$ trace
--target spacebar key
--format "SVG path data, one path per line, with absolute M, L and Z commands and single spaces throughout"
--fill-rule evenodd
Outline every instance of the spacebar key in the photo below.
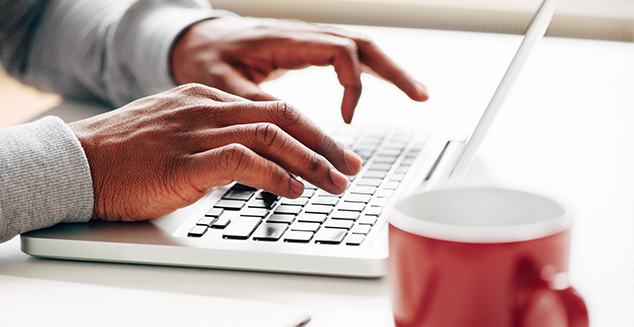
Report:
M 225 231 L 223 235 L 224 238 L 233 239 L 248 239 L 249 237 L 258 226 L 262 219 L 255 217 L 249 217 L 241 216 L 232 222 L 229 226 Z

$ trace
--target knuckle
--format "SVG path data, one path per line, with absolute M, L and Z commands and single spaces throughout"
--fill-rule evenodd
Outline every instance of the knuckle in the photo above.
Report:
M 324 165 L 322 158 L 317 154 L 316 153 L 312 153 L 308 158 L 308 167 L 311 172 L 316 172 L 320 170 Z
M 321 149 L 322 153 L 328 154 L 332 152 L 337 146 L 337 143 L 327 134 L 323 136 L 321 144 Z
M 254 133 L 255 141 L 264 147 L 269 147 L 273 145 L 277 141 L 279 136 L 281 132 L 280 128 L 274 124 L 270 123 L 260 123 L 256 124 Z
M 220 164 L 223 170 L 230 172 L 236 172 L 245 167 L 246 156 L 248 158 L 247 149 L 242 145 L 233 143 L 223 147 L 220 154 L 221 157 Z
M 301 118 L 301 113 L 295 107 L 288 103 L 283 101 L 278 101 L 275 103 L 275 107 L 273 111 L 273 117 L 274 121 L 278 121 L 281 125 L 286 126 L 291 126 L 297 123 Z
M 355 42 L 361 47 L 377 47 L 373 40 L 368 36 L 363 34 L 360 34 L 355 36 Z
M 346 38 L 341 38 L 338 45 L 338 49 L 342 52 L 342 54 L 350 56 L 356 56 L 358 52 L 358 47 L 356 42 L 350 39 Z
M 202 84 L 196 83 L 188 83 L 177 87 L 177 89 L 180 93 L 184 93 L 187 95 L 201 95 L 208 94 L 211 89 L 211 88 L 208 87 Z

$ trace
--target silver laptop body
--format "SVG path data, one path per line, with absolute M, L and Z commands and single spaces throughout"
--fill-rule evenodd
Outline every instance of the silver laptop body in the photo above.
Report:
M 356 128 L 333 130 L 333 135 L 361 154 L 366 162 L 359 175 L 354 178 L 345 194 L 339 197 L 328 194 L 309 185 L 301 198 L 296 200 L 280 198 L 262 191 L 235 184 L 215 189 L 196 203 L 166 216 L 149 221 L 133 223 L 91 222 L 83 224 L 62 224 L 20 235 L 22 251 L 33 256 L 64 259 L 232 269 L 373 278 L 385 275 L 388 254 L 386 208 L 405 196 L 441 185 L 458 181 L 465 175 L 485 135 L 526 61 L 544 34 L 557 6 L 557 0 L 545 0 L 533 18 L 522 43 L 475 130 L 467 139 L 453 140 L 437 132 L 430 134 L 425 131 L 375 128 L 360 129 Z

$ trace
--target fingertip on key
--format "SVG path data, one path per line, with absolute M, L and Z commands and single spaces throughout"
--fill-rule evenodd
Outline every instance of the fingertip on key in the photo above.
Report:
M 340 193 L 344 191 L 345 191 L 346 188 L 348 183 L 348 178 L 340 172 L 338 171 L 333 167 L 332 167 L 330 171 L 330 175 L 332 183 L 340 190 Z
M 294 178 L 291 178 L 291 187 L 293 194 L 297 197 L 301 196 L 304 190 L 304 184 L 300 181 Z
M 344 159 L 348 167 L 355 174 L 357 173 L 361 170 L 363 162 L 361 157 L 350 149 L 346 147 L 344 149 Z

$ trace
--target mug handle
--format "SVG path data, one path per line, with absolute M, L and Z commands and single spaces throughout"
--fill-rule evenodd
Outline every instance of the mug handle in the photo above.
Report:
M 540 292 L 544 291 L 552 293 L 561 301 L 566 312 L 566 315 L 569 327 L 589 327 L 589 321 L 587 308 L 583 299 L 577 291 L 572 286 L 562 289 L 556 289 L 552 287 L 550 282 L 540 278 L 536 282 L 526 286 L 525 293 L 527 301 L 526 302 L 519 311 L 519 319 L 520 323 L 515 326 L 525 326 L 526 311 L 530 307 L 530 303 L 534 301 L 536 295 Z
M 564 306 L 568 320 L 568 327 L 589 327 L 589 319 L 588 315 L 587 308 L 583 299 L 577 291 L 573 287 L 569 286 L 569 287 L 559 290 L 550 290 L 554 291 L 562 302 Z

